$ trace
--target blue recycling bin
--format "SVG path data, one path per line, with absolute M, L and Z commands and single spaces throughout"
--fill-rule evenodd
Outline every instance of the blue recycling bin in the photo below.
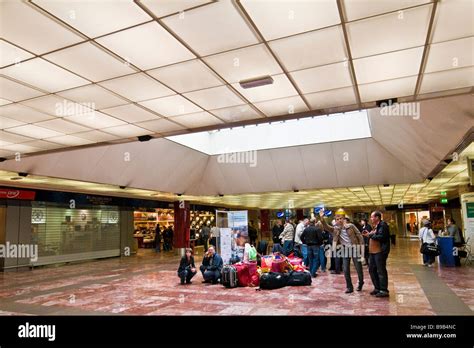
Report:
M 441 252 L 439 256 L 439 261 L 442 266 L 450 267 L 454 267 L 455 266 L 455 262 L 453 253 L 454 243 L 454 239 L 453 237 L 445 236 L 439 236 L 437 239 L 438 244 L 441 250 Z

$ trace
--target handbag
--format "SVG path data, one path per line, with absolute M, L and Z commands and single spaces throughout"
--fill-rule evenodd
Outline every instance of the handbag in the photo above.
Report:
M 423 254 L 431 256 L 439 256 L 441 252 L 440 247 L 434 243 L 423 243 L 420 249 L 420 252 Z

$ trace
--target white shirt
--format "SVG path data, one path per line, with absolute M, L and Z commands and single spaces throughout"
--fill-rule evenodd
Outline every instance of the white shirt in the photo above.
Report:
M 300 244 L 302 244 L 301 237 L 302 234 L 305 228 L 304 224 L 305 223 L 301 222 L 297 225 L 296 230 L 295 239 L 295 243 Z
M 436 237 L 432 229 L 428 229 L 427 227 L 424 227 L 419 230 L 419 238 L 422 242 L 423 243 L 429 243 L 429 244 L 437 242 L 436 241 Z

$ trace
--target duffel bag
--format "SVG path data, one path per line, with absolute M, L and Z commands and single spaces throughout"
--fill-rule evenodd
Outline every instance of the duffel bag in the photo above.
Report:
M 426 255 L 433 256 L 439 256 L 441 252 L 440 251 L 440 247 L 437 245 L 433 243 L 423 243 L 420 250 L 421 253 Z
M 221 275 L 221 281 L 224 286 L 228 288 L 234 288 L 238 286 L 237 273 L 237 271 L 235 267 L 230 265 L 227 265 L 223 267 Z
M 273 258 L 272 266 L 271 267 L 271 271 L 277 273 L 283 273 L 285 270 L 287 266 L 285 257 L 284 257 L 280 255 L 275 255 Z
M 248 272 L 250 276 L 251 276 L 257 272 L 257 262 L 255 261 L 249 261 L 245 263 L 248 267 Z
M 301 265 L 303 260 L 301 259 L 303 258 L 295 257 L 288 257 L 288 259 L 289 261 L 292 266 Z
M 287 285 L 288 278 L 287 274 L 282 273 L 268 272 L 270 273 L 265 273 L 261 275 L 260 280 L 260 289 L 276 289 L 284 287 Z
M 249 286 L 254 287 L 258 287 L 260 283 L 260 278 L 258 273 L 256 271 L 256 273 L 250 276 L 250 282 Z
M 237 276 L 238 286 L 244 287 L 249 286 L 250 282 L 251 282 L 248 265 L 245 263 L 237 263 L 239 264 L 235 264 L 232 266 L 236 268 Z
M 289 272 L 287 284 L 289 286 L 307 286 L 312 284 L 312 281 L 310 273 L 305 271 L 306 272 L 296 272 L 294 271 L 290 273 Z

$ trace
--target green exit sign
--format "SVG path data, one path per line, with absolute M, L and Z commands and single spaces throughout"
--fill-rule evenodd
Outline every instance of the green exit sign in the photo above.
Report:
M 446 198 L 441 198 L 440 202 L 444 204 L 447 203 L 448 203 L 448 199 Z
M 446 196 L 447 194 L 447 192 L 446 191 L 442 191 L 440 192 L 441 196 Z

